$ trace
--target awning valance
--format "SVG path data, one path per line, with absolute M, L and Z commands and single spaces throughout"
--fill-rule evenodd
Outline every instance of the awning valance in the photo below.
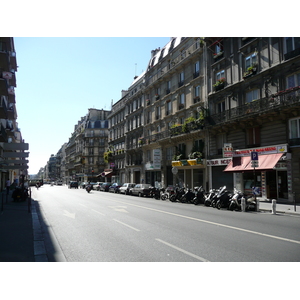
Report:
M 252 157 L 249 156 L 245 157 L 233 157 L 232 161 L 228 164 L 224 171 L 225 172 L 236 172 L 253 171 L 253 167 L 251 165 L 251 158 Z M 283 153 L 276 153 L 278 154 L 259 155 L 258 158 L 258 165 L 260 165 L 254 169 L 256 170 L 263 170 L 274 169 L 277 163 L 281 157 L 282 157 Z

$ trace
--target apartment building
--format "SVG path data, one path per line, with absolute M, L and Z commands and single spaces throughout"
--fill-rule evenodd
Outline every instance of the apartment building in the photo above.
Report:
M 137 175 L 132 176 L 125 172 L 125 181 L 139 181 L 149 183 L 162 182 L 163 186 L 181 184 L 193 187 L 202 184 L 206 189 L 219 187 L 225 184 L 232 190 L 234 186 L 243 191 L 250 192 L 253 185 L 259 187 L 259 194 L 266 198 L 276 198 L 300 201 L 300 187 L 298 183 L 300 178 L 299 158 L 300 134 L 299 115 L 300 59 L 300 38 L 273 38 L 269 37 L 257 38 L 220 38 L 171 38 L 168 44 L 152 51 L 148 67 L 143 77 L 139 99 L 141 106 L 125 112 L 126 131 L 125 136 L 125 169 Z M 133 101 L 134 95 L 130 94 L 118 102 L 118 107 L 126 107 L 126 103 Z M 258 152 L 258 167 L 251 167 L 251 152 Z
M 16 53 L 14 45 L 14 41 L 12 37 L 0 37 L 0 188 L 5 187 L 5 183 L 8 178 L 12 181 L 18 181 L 21 175 L 27 175 L 28 164 L 27 156 L 28 158 L 29 153 L 24 151 L 29 149 L 29 144 L 24 143 L 17 121 L 17 115 L 15 94 L 16 80 L 15 74 L 17 71 Z
M 300 199 L 299 176 L 299 132 L 300 104 L 299 100 L 300 76 L 300 38 L 273 38 L 269 37 L 259 38 L 244 38 L 206 38 L 207 52 L 207 61 L 208 101 L 210 117 L 207 127 L 209 134 L 209 145 L 208 166 L 210 187 L 216 188 L 223 184 L 250 192 L 253 184 L 260 188 L 259 192 L 263 197 L 271 199 L 287 199 L 291 201 Z M 254 151 L 258 153 L 258 164 L 255 171 L 251 164 L 251 153 Z
M 99 175 L 105 171 L 106 165 L 104 158 L 104 153 L 108 146 L 108 123 L 107 116 L 110 111 L 99 109 L 90 108 L 87 115 L 81 118 L 74 127 L 74 131 L 69 139 L 65 149 L 66 154 L 65 163 L 65 173 L 66 181 L 75 180 L 80 182 L 87 181 L 99 181 Z

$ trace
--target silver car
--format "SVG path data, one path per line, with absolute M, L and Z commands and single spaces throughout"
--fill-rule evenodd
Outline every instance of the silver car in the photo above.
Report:
M 130 194 L 130 189 L 131 189 L 137 184 L 133 183 L 124 183 L 119 189 L 119 193 L 125 194 L 126 195 Z
M 150 189 L 151 185 L 149 184 L 136 184 L 131 190 L 131 194 L 134 195 L 140 196 L 138 197 L 149 196 L 150 194 Z

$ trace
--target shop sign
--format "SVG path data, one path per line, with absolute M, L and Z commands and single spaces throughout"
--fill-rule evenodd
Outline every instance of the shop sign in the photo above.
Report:
M 230 158 L 223 158 L 221 159 L 207 160 L 207 166 L 219 166 L 228 165 L 230 163 L 232 159 Z
M 160 170 L 161 168 L 161 149 L 153 149 L 153 169 L 157 169 Z
M 283 153 L 287 152 L 287 145 L 285 144 L 283 145 L 278 145 L 265 147 L 248 149 L 240 150 L 235 150 L 234 152 L 234 156 L 248 156 L 252 153 L 250 152 L 258 152 L 258 154 L 270 154 Z
M 223 157 L 232 157 L 233 155 L 233 148 L 231 143 L 224 143 L 223 152 Z

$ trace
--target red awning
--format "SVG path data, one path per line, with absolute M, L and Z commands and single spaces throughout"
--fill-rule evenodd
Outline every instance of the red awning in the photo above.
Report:
M 233 157 L 232 161 L 228 164 L 224 171 L 225 172 L 236 172 L 253 171 L 253 167 L 251 165 L 251 158 L 252 157 L 249 156 L 245 157 Z M 278 154 L 259 155 L 258 158 L 258 162 L 259 166 L 254 169 L 256 170 L 263 170 L 274 169 L 275 166 L 281 157 L 282 157 L 283 153 L 276 153 Z

